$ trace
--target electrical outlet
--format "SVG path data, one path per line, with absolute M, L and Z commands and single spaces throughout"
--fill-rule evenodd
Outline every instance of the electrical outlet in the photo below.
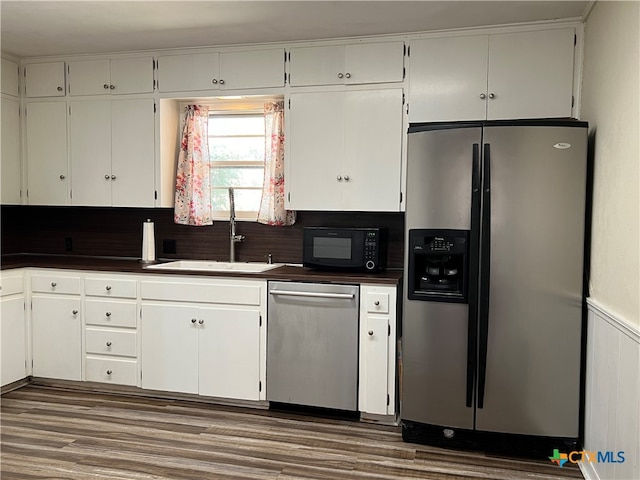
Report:
M 65 240 L 65 251 L 67 252 L 71 252 L 72 250 L 72 238 L 68 237 L 66 237 Z
M 163 242 L 163 254 L 173 254 L 177 253 L 176 248 L 176 240 L 170 239 L 164 239 Z

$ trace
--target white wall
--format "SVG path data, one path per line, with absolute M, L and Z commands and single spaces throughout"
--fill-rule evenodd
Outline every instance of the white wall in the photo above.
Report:
M 640 101 L 639 94 L 640 2 L 603 1 L 597 2 L 586 21 L 582 101 L 582 119 L 588 121 L 595 136 L 595 161 L 590 293 L 592 298 L 612 314 L 640 327 L 640 243 L 639 228 L 640 216 L 639 199 L 640 127 L 639 123 Z
M 585 422 L 585 450 L 625 452 L 625 462 L 616 464 L 598 463 L 582 463 L 581 467 L 587 479 L 639 479 L 640 475 L 640 245 L 639 225 L 640 101 L 639 95 L 640 2 L 601 1 L 595 4 L 586 21 L 585 32 L 582 102 L 582 119 L 588 121 L 595 141 L 595 158 L 589 313 L 587 355 Z

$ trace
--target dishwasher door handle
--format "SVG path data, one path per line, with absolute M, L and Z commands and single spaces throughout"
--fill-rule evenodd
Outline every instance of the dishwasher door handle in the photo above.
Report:
M 269 294 L 273 295 L 292 296 L 301 297 L 326 298 L 335 299 L 352 299 L 356 296 L 351 293 L 348 294 L 334 293 L 312 292 L 294 291 L 270 290 Z

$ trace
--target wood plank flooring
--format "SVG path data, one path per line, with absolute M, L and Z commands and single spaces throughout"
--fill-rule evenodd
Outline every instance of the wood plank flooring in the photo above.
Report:
M 46 386 L 29 385 L 1 396 L 1 480 L 20 479 L 116 480 L 221 479 L 291 480 L 295 479 L 368 480 L 428 479 L 439 480 L 502 479 L 554 480 L 583 477 L 575 466 L 559 468 L 545 459 L 525 460 L 446 450 L 402 442 L 400 428 L 367 424 L 349 420 L 311 417 L 293 413 L 257 410 L 181 400 L 170 400 L 80 391 Z

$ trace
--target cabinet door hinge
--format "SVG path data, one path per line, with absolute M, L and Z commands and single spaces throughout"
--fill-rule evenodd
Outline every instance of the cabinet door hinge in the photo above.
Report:
M 574 46 L 577 45 L 577 36 L 578 35 L 574 34 Z
M 290 201 L 290 192 L 288 192 L 287 196 L 289 203 Z
M 284 82 L 286 85 L 287 81 L 287 75 L 285 71 L 284 76 Z
M 406 77 L 406 69 L 407 68 L 403 67 L 403 81 Z
M 154 78 L 153 85 L 153 89 L 156 90 L 156 81 Z
M 402 97 L 402 103 L 404 106 L 405 102 L 405 95 L 403 92 Z
M 152 59 L 152 69 L 155 69 L 156 67 L 156 63 L 155 59 Z
M 259 327 L 263 326 L 262 325 L 262 317 L 263 316 L 259 315 Z
M 286 64 L 287 61 L 287 53 L 285 49 L 284 54 L 284 60 Z
M 575 102 L 575 98 L 576 97 L 572 96 L 571 106 L 573 109 Z
M 262 390 L 262 383 L 263 382 L 259 381 L 259 392 L 263 391 Z
M 391 327 L 392 326 L 388 325 L 388 336 L 392 335 L 391 334 Z
M 400 203 L 402 203 L 403 199 L 403 194 L 404 193 L 400 192 Z
M 409 113 L 409 104 L 407 101 L 406 106 L 406 112 L 408 116 Z
M 157 111 L 157 107 L 155 101 L 154 102 L 153 110 L 155 114 Z
M 410 47 L 411 46 L 407 47 L 407 56 L 410 57 Z
M 158 193 L 156 189 L 154 192 L 154 199 L 157 200 L 158 198 Z
M 288 55 L 288 60 L 290 63 L 291 59 L 291 53 L 289 50 Z
M 403 55 L 404 57 L 407 53 L 407 47 L 405 43 L 403 46 Z
M 289 99 L 288 102 L 288 107 L 290 110 L 291 106 L 291 99 Z M 290 77 L 289 80 L 290 82 Z
M 69 115 L 71 115 L 72 109 L 71 110 L 71 105 L 69 105 Z
M 387 406 L 391 405 L 390 404 L 390 397 L 388 393 L 387 395 Z
M 26 302 L 27 301 L 23 302 L 23 310 L 27 311 L 26 310 Z

